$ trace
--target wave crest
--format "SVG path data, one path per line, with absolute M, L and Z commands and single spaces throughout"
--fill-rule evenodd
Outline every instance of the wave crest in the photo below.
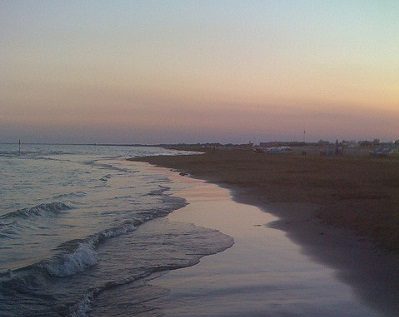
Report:
M 59 260 L 54 261 L 50 261 L 44 265 L 45 268 L 50 275 L 59 277 L 63 277 L 73 275 L 79 272 L 81 272 L 97 263 L 97 253 L 89 244 L 81 243 L 75 251 L 69 254 L 63 254 Z
M 60 202 L 56 201 L 56 202 L 47 203 L 43 203 L 30 208 L 25 208 L 2 215 L 0 219 L 23 218 L 27 218 L 33 216 L 43 216 L 47 215 L 56 214 L 62 211 L 74 208 L 69 204 L 64 202 Z
M 66 250 L 62 254 L 58 255 L 51 259 L 40 264 L 50 275 L 58 277 L 64 277 L 76 274 L 83 271 L 96 264 L 97 264 L 97 254 L 95 250 L 97 246 L 105 240 L 125 234 L 133 231 L 143 222 L 139 220 L 136 220 L 131 222 L 127 222 L 117 227 L 106 229 L 91 236 L 83 240 L 77 241 L 73 240 L 63 244 L 58 248 Z

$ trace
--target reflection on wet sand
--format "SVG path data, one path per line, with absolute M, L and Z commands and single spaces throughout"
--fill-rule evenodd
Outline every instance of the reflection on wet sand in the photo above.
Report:
M 217 186 L 186 178 L 176 177 L 176 180 L 191 183 L 190 188 L 179 191 L 178 195 L 188 199 L 189 205 L 169 215 L 170 220 L 175 221 L 190 222 L 200 226 L 217 229 L 233 237 L 236 242 L 233 247 L 219 254 L 203 258 L 199 265 L 171 272 L 151 282 L 152 287 L 170 289 L 169 294 L 150 302 L 151 307 L 166 316 L 362 316 L 384 316 L 360 301 L 350 287 L 338 280 L 333 269 L 312 261 L 301 252 L 301 248 L 289 240 L 282 231 L 264 225 L 277 219 L 255 207 L 232 201 L 228 191 Z

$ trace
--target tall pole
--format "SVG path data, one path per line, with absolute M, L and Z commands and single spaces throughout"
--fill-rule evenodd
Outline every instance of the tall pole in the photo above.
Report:
M 21 141 L 20 138 L 18 143 L 19 145 L 19 155 L 21 155 Z

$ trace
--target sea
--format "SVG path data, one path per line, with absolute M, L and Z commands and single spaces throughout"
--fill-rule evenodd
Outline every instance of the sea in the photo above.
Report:
M 145 163 L 128 162 L 126 158 L 158 155 L 177 155 L 183 152 L 155 147 L 76 145 L 34 145 L 22 144 L 20 153 L 16 144 L 0 144 L 0 316 L 154 316 L 144 301 L 150 297 L 162 296 L 165 291 L 146 287 L 147 282 L 171 270 L 194 265 L 204 256 L 222 251 L 232 245 L 232 238 L 218 231 L 183 223 L 173 223 L 164 216 L 187 205 L 187 201 L 175 195 L 176 185 L 160 170 L 147 168 Z

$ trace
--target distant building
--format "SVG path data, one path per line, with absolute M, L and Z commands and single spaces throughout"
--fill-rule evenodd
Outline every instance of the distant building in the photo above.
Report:
M 328 145 L 331 143 L 329 141 L 321 140 L 319 140 L 318 143 L 318 145 Z
M 359 144 L 355 141 L 353 140 L 349 141 L 343 140 L 341 143 L 342 146 L 346 148 L 354 148 L 358 147 Z
M 371 151 L 370 150 L 370 155 L 374 156 L 381 157 L 387 156 L 393 153 L 394 153 L 394 148 L 392 144 L 391 145 L 387 144 L 389 145 L 382 145 L 378 146 Z
M 323 156 L 336 156 L 343 155 L 344 149 L 342 144 L 337 140 L 336 140 L 335 144 L 327 143 L 329 144 L 322 145 L 320 152 L 320 155 Z
M 277 146 L 280 144 L 277 142 L 260 142 L 259 146 L 263 148 L 275 146 Z
M 291 147 L 299 147 L 309 145 L 311 145 L 311 143 L 299 142 L 295 141 L 283 142 L 273 141 L 275 142 L 260 142 L 259 147 L 265 148 L 270 147 L 284 147 L 282 146 Z
M 380 143 L 380 139 L 376 139 L 378 138 L 374 139 L 372 143 L 374 144 L 372 145 L 379 145 Z
M 370 141 L 366 141 L 368 140 L 364 141 L 359 141 L 359 146 L 364 147 L 369 147 L 373 145 L 374 144 Z

